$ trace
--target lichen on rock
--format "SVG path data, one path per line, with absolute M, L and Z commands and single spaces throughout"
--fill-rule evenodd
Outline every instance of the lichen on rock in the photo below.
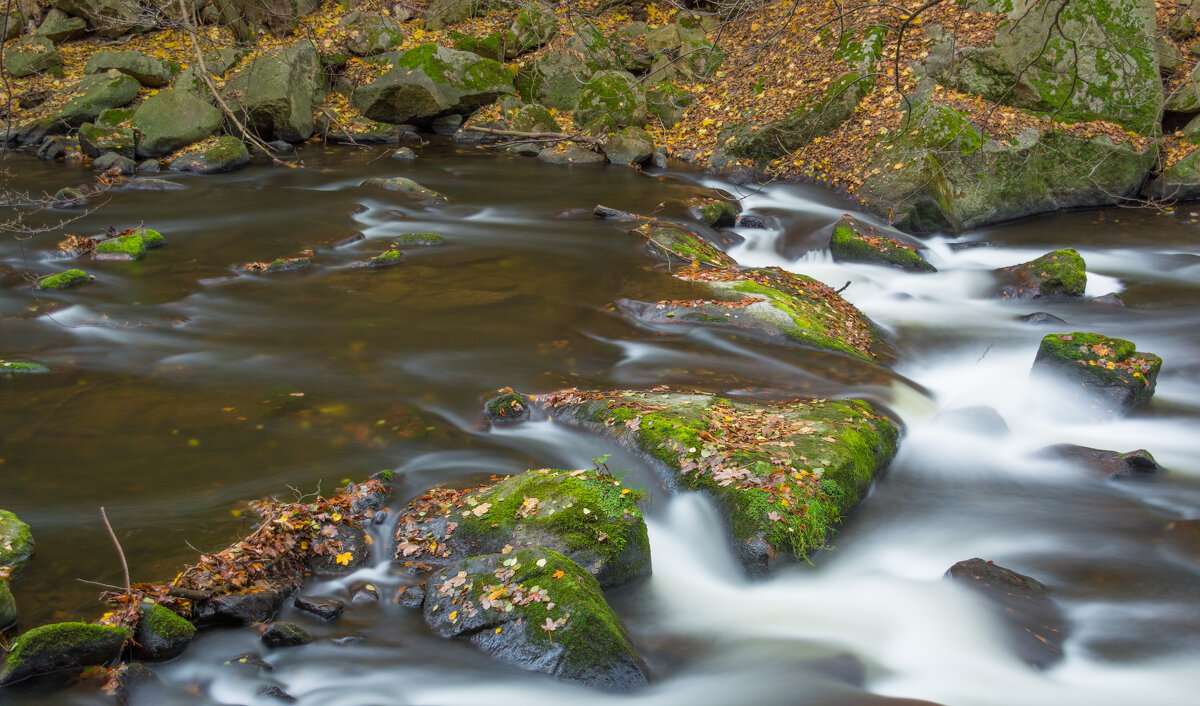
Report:
M 835 224 L 830 243 L 830 249 L 835 261 L 848 262 L 862 262 L 895 267 L 912 272 L 936 272 L 936 268 L 927 262 L 916 248 L 882 232 L 875 232 L 874 228 L 863 223 L 847 214 Z

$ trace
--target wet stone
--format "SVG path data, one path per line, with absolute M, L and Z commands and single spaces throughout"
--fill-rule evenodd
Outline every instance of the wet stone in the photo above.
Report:
M 1059 444 L 1045 449 L 1040 453 L 1046 457 L 1067 460 L 1083 466 L 1088 469 L 1113 479 L 1142 478 L 1161 474 L 1167 472 L 1153 457 L 1148 451 L 1141 449 L 1126 453 L 1115 451 L 1098 449 L 1071 444 Z
M 322 598 L 302 595 L 295 597 L 294 606 L 299 610 L 323 619 L 331 621 L 340 617 L 345 609 L 345 602 L 334 598 Z
M 1114 308 L 1124 308 L 1127 306 L 1123 298 L 1115 292 L 1111 292 L 1100 296 L 1089 299 L 1087 303 L 1099 306 Z
M 256 653 L 246 653 L 227 661 L 223 664 L 233 666 L 240 666 L 254 668 L 266 672 L 272 672 L 274 669 L 273 665 L 265 661 L 262 656 Z
M 1033 313 L 1016 317 L 1017 320 L 1025 323 L 1037 325 L 1067 325 L 1066 321 L 1054 315 L 1044 312 L 1035 312 Z
M 351 603 L 355 605 L 360 605 L 372 603 L 377 603 L 380 599 L 380 594 L 376 586 L 372 584 L 359 582 L 351 585 L 350 589 Z
M 293 623 L 285 622 L 277 622 L 268 626 L 261 636 L 263 643 L 270 648 L 282 648 L 306 645 L 312 642 L 312 636 L 303 628 Z
M 261 696 L 272 698 L 284 702 L 297 702 L 296 698 L 284 691 L 281 687 L 274 685 L 264 685 L 258 689 L 256 693 Z
M 424 586 L 416 585 L 403 587 L 397 592 L 395 602 L 400 605 L 407 608 L 419 608 L 423 605 L 425 598 L 425 590 Z

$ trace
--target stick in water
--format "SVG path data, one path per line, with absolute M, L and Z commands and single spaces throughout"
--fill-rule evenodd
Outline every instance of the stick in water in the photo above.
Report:
M 117 537 L 106 515 L 105 508 L 100 506 L 100 513 L 107 529 L 109 535 L 118 553 L 122 566 L 126 593 L 131 593 L 131 586 L 129 570 L 125 555 Z

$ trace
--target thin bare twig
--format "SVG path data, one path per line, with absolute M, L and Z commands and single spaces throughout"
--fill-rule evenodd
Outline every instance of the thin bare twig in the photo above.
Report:
M 130 575 L 127 561 L 120 543 L 107 517 L 105 509 L 102 505 L 99 510 L 109 535 L 118 553 L 122 566 L 126 593 L 131 593 L 131 586 Z

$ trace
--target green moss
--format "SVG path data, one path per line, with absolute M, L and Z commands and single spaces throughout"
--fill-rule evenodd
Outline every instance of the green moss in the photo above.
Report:
M 437 233 L 428 232 L 426 233 L 407 233 L 400 236 L 394 244 L 402 246 L 414 246 L 439 245 L 444 243 L 444 237 Z
M 530 407 L 530 401 L 525 397 L 517 393 L 508 393 L 489 399 L 485 406 L 486 414 L 491 418 L 516 418 L 522 416 Z
M 385 484 L 389 484 L 395 481 L 395 472 L 389 469 L 385 469 L 372 474 L 371 478 L 380 481 Z
M 95 251 L 100 254 L 122 256 L 134 260 L 141 259 L 145 254 L 147 245 L 142 237 L 138 232 L 128 234 L 105 240 L 96 245 Z
M 861 224 L 848 215 L 836 224 L 831 239 L 830 247 L 835 259 L 839 261 L 861 262 L 888 265 L 915 272 L 935 272 L 936 268 L 929 264 L 914 248 L 904 245 L 897 240 L 881 234 L 871 234 L 863 233 Z
M 48 367 L 39 364 L 14 361 L 6 361 L 0 360 L 0 373 L 23 374 L 33 374 L 50 372 Z
M 0 566 L 9 566 L 18 564 L 28 560 L 33 554 L 35 545 L 31 530 L 27 524 L 22 521 L 12 512 L 0 509 Z
M 160 247 L 165 245 L 165 238 L 159 231 L 143 227 L 136 230 L 135 234 L 141 237 L 144 243 L 146 248 L 153 248 Z
M 85 272 L 79 269 L 72 269 L 62 273 L 45 277 L 38 281 L 38 288 L 44 290 L 54 289 L 55 290 L 71 287 L 88 281 L 93 278 Z
M 400 250 L 390 249 L 378 255 L 369 258 L 366 264 L 370 267 L 389 267 L 401 264 L 405 261 L 405 256 Z
M 1031 268 L 1038 273 L 1042 280 L 1041 288 L 1044 293 L 1058 293 L 1077 296 L 1082 295 L 1086 286 L 1086 275 L 1084 259 L 1073 249 L 1067 248 L 1054 251 L 1034 260 L 1030 264 Z
M 735 224 L 737 216 L 737 209 L 734 205 L 718 199 L 698 197 L 686 200 L 684 204 L 693 217 L 702 223 L 711 227 L 716 227 Z
M 686 265 L 694 262 L 711 267 L 725 267 L 735 265 L 735 261 L 714 245 L 681 225 L 662 221 L 648 220 L 634 230 L 648 240 L 652 253 L 670 261 Z
M 1094 333 L 1074 332 L 1067 334 L 1051 334 L 1044 337 L 1040 345 L 1035 361 L 1035 366 L 1051 359 L 1066 364 L 1058 368 L 1076 375 L 1093 379 L 1103 386 L 1129 387 L 1135 392 L 1134 397 L 1137 402 L 1143 401 L 1152 395 L 1157 376 L 1161 369 L 1162 361 L 1159 356 L 1136 350 L 1136 345 L 1130 341 Z
M 238 138 L 231 136 L 225 136 L 218 139 L 215 144 L 203 153 L 203 159 L 208 162 L 222 164 L 236 161 L 247 151 L 245 146 Z
M 575 125 L 582 128 L 595 121 L 601 121 L 616 127 L 644 125 L 647 111 L 645 94 L 636 80 L 628 72 L 618 71 L 601 71 L 586 82 L 577 100 L 573 114 Z
M 172 642 L 183 640 L 190 640 L 195 634 L 196 630 L 193 624 L 169 609 L 152 603 L 142 605 L 142 615 L 141 619 L 150 633 L 164 640 Z
M 4 661 L 4 667 L 0 674 L 0 684 L 9 683 L 37 675 L 37 670 L 44 669 L 59 671 L 103 664 L 115 657 L 121 646 L 131 635 L 128 631 L 121 628 L 75 622 L 67 622 L 42 626 L 32 629 L 18 637 Z

